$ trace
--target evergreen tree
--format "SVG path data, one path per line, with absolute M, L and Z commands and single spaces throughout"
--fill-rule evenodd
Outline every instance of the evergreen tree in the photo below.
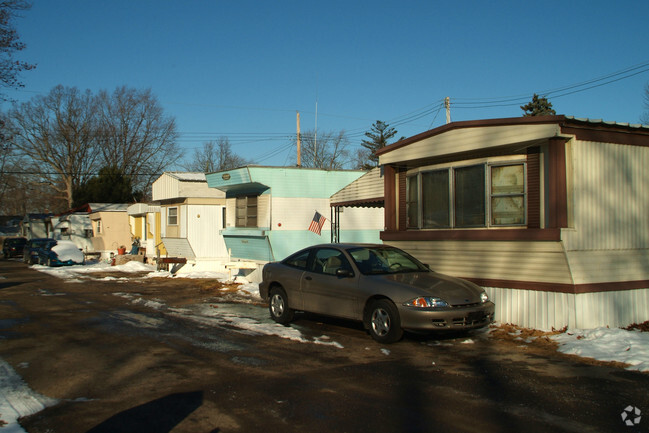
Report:
M 73 193 L 73 207 L 77 207 L 87 203 L 131 203 L 139 200 L 142 195 L 141 192 L 132 192 L 132 183 L 130 177 L 125 175 L 122 170 L 115 166 L 109 166 L 101 169 L 98 175 L 89 179 L 77 188 Z
M 524 117 L 535 116 L 552 115 L 556 115 L 556 111 L 552 108 L 552 104 L 544 97 L 540 97 L 536 94 L 534 94 L 531 102 L 525 105 L 520 107 L 524 112 Z
M 372 126 L 370 131 L 366 132 L 365 135 L 368 139 L 363 139 L 361 143 L 362 146 L 369 151 L 367 155 L 367 160 L 363 165 L 359 164 L 361 169 L 371 169 L 378 166 L 378 157 L 376 153 L 377 150 L 389 144 L 388 140 L 395 136 L 397 132 L 394 128 L 390 127 L 387 123 L 377 120 Z

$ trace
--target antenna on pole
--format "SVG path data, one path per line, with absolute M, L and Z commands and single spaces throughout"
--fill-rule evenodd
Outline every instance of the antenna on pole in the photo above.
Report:
M 317 161 L 317 124 L 318 104 L 317 97 L 316 95 L 315 112 L 315 125 L 314 144 L 314 150 L 315 148 L 314 155 L 314 161 Z
M 446 122 L 447 124 L 451 123 L 450 106 L 450 97 L 446 97 L 444 100 L 444 104 L 446 111 Z
M 301 144 L 300 125 L 300 115 L 298 110 L 297 113 L 297 162 L 297 166 L 301 168 Z

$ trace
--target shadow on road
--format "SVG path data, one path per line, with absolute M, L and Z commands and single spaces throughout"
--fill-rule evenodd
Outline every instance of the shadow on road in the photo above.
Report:
M 117 432 L 128 433 L 157 432 L 161 433 L 169 432 L 189 415 L 203 404 L 203 395 L 202 391 L 172 394 L 124 411 L 115 415 L 93 428 L 86 433 L 112 433 Z M 210 433 L 217 433 L 220 429 L 215 429 Z

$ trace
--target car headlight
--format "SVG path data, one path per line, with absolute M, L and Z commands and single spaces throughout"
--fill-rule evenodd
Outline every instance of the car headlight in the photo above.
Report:
M 430 297 L 417 297 L 403 304 L 405 306 L 421 308 L 441 308 L 448 307 L 448 303 L 440 298 Z
M 489 301 L 489 298 L 486 292 L 482 292 L 480 295 L 481 301 L 483 303 L 485 303 Z

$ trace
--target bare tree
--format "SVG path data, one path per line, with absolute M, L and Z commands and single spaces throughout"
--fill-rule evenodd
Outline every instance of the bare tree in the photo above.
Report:
M 158 177 L 165 167 L 176 163 L 182 154 L 176 145 L 177 133 L 174 117 L 166 116 L 161 105 L 150 89 L 140 90 L 120 86 L 111 94 L 102 90 L 98 96 L 102 166 L 115 166 L 132 179 L 134 188 L 147 192 L 154 180 Z
M 19 36 L 12 22 L 19 12 L 29 9 L 32 5 L 28 2 L 23 0 L 4 0 L 0 2 L 0 85 L 3 87 L 15 88 L 22 87 L 22 83 L 18 80 L 18 76 L 22 71 L 34 69 L 35 65 L 15 59 L 15 54 L 25 48 L 25 44 L 20 41 Z
M 349 163 L 349 153 L 348 149 L 349 143 L 344 131 L 336 133 L 331 132 L 319 133 L 317 137 L 311 130 L 301 134 L 301 163 L 303 167 L 312 168 L 317 168 L 329 170 L 335 170 L 342 169 Z
M 8 131 L 12 136 L 13 144 L 21 156 L 27 157 L 36 168 L 37 174 L 34 183 L 41 185 L 48 185 L 65 198 L 68 206 L 72 206 L 72 195 L 75 188 L 95 169 L 98 158 L 98 140 L 96 120 L 96 106 L 94 98 L 89 90 L 82 92 L 76 88 L 59 86 L 53 88 L 47 96 L 36 96 L 30 101 L 16 106 L 8 113 L 7 122 Z
M 231 169 L 243 166 L 251 163 L 244 158 L 232 152 L 230 143 L 227 137 L 221 137 L 216 141 L 205 142 L 202 148 L 195 150 L 192 160 L 182 165 L 187 171 L 203 172 L 207 173 Z

